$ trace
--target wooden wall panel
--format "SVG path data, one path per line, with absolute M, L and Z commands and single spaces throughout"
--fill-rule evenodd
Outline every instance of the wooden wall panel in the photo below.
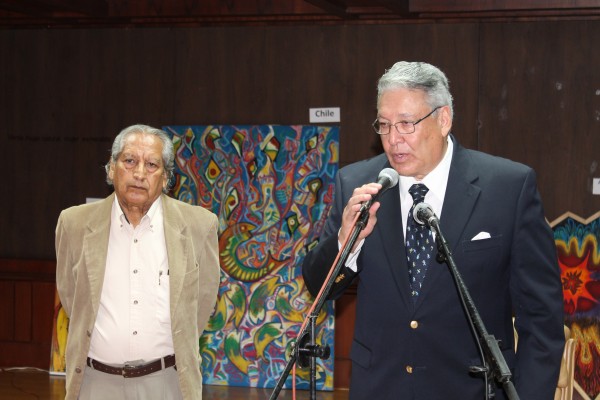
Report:
M 585 218 L 600 210 L 600 196 L 591 194 L 592 178 L 600 176 L 600 54 L 593 43 L 600 41 L 600 24 L 597 20 L 529 23 L 483 24 L 481 31 L 481 74 L 479 123 L 479 138 L 481 150 L 509 158 L 532 166 L 538 173 L 540 191 L 543 199 L 547 218 L 552 221 L 567 211 L 571 211 Z
M 32 338 L 32 284 L 29 282 L 17 282 L 13 284 L 15 293 L 14 300 L 15 317 L 13 321 L 14 331 L 14 340 L 18 342 L 29 342 Z
M 0 280 L 0 320 L 3 323 L 0 323 L 0 341 L 10 341 L 14 339 L 14 331 L 15 327 L 14 322 L 15 318 L 14 299 L 14 283 Z
M 55 263 L 51 261 L 0 259 L 0 315 L 2 323 L 0 327 L 0 367 L 34 367 L 48 369 L 50 362 L 50 346 L 52 335 L 52 324 L 55 293 Z
M 446 70 L 453 84 L 457 101 L 457 131 L 466 145 L 476 145 L 475 123 L 477 106 L 477 24 L 459 24 L 237 27 L 133 29 L 32 30 L 0 31 L 0 54 L 5 62 L 0 68 L 0 120 L 4 121 L 0 138 L 0 161 L 10 196 L 1 196 L 0 219 L 6 227 L 0 231 L 0 257 L 53 259 L 54 255 L 54 228 L 61 209 L 84 202 L 86 197 L 104 197 L 109 193 L 103 169 L 113 137 L 124 127 L 139 122 L 153 125 L 222 123 L 227 124 L 306 124 L 310 107 L 341 106 L 340 161 L 342 165 L 376 154 L 377 137 L 369 127 L 375 116 L 376 81 L 384 70 L 400 59 L 430 61 Z

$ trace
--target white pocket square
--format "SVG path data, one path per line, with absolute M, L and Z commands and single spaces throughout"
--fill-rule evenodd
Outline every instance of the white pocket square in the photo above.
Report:
M 478 240 L 487 239 L 491 237 L 489 233 L 483 231 L 474 236 L 471 240 L 474 241 Z

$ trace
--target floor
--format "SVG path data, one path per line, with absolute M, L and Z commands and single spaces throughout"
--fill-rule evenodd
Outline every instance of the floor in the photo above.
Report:
M 65 380 L 63 376 L 52 376 L 46 371 L 35 369 L 22 369 L 12 368 L 10 369 L 0 369 L 0 400 L 63 400 L 65 395 Z M 257 400 L 269 399 L 272 394 L 272 389 L 240 388 L 234 387 L 212 386 L 205 385 L 203 391 L 203 400 Z M 317 400 L 348 400 L 348 391 L 338 390 L 333 392 L 317 392 Z M 283 400 L 292 400 L 292 390 L 282 390 L 276 399 Z M 296 400 L 305 400 L 310 399 L 310 393 L 306 391 L 297 391 Z

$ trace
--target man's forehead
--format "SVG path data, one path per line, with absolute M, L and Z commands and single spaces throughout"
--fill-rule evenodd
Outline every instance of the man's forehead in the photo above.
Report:
M 156 155 L 160 157 L 162 153 L 162 149 L 158 148 L 153 149 L 151 148 L 146 147 L 128 146 L 124 146 L 121 152 L 122 155 L 131 155 L 135 156 L 142 155 L 146 156 L 149 155 Z
M 132 133 L 124 138 L 123 143 L 124 147 L 130 146 L 134 147 L 141 146 L 157 146 L 162 148 L 163 143 L 159 137 L 155 135 L 143 133 Z
M 159 140 L 150 141 L 146 140 L 138 140 L 134 137 L 135 138 L 129 138 L 124 142 L 121 154 L 138 154 L 142 153 L 146 154 L 151 153 L 161 154 L 163 149 L 162 142 Z M 143 139 L 138 136 L 137 139 Z

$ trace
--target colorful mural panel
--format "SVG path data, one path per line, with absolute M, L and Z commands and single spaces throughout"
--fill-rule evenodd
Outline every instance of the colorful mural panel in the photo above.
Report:
M 274 387 L 287 363 L 286 353 L 290 348 L 313 301 L 301 278 L 301 263 L 307 251 L 316 244 L 332 202 L 334 177 L 338 167 L 338 127 L 260 125 L 256 126 L 168 126 L 163 128 L 173 137 L 176 155 L 176 181 L 173 191 L 174 197 L 191 204 L 197 204 L 213 211 L 219 218 L 219 246 L 222 276 L 217 307 L 201 340 L 204 383 L 232 386 Z M 333 348 L 334 305 L 330 301 L 319 317 L 317 341 Z M 333 355 L 327 360 L 318 360 L 317 389 L 333 390 Z M 308 371 L 298 370 L 297 388 L 308 388 Z M 285 387 L 292 387 L 290 376 Z
M 563 288 L 565 316 L 566 325 L 570 327 L 572 336 L 576 339 L 577 345 L 575 359 L 575 388 L 574 399 L 593 400 L 600 399 L 600 250 L 599 246 L 600 234 L 600 212 L 587 220 L 582 219 L 570 213 L 553 223 L 555 241 L 557 248 Z
M 49 370 L 50 374 L 65 375 L 66 369 L 66 358 L 65 360 L 66 345 L 68 330 L 69 319 L 67 316 L 65 311 L 62 306 L 57 292 L 55 292 L 53 326 L 51 348 L 51 362 Z

